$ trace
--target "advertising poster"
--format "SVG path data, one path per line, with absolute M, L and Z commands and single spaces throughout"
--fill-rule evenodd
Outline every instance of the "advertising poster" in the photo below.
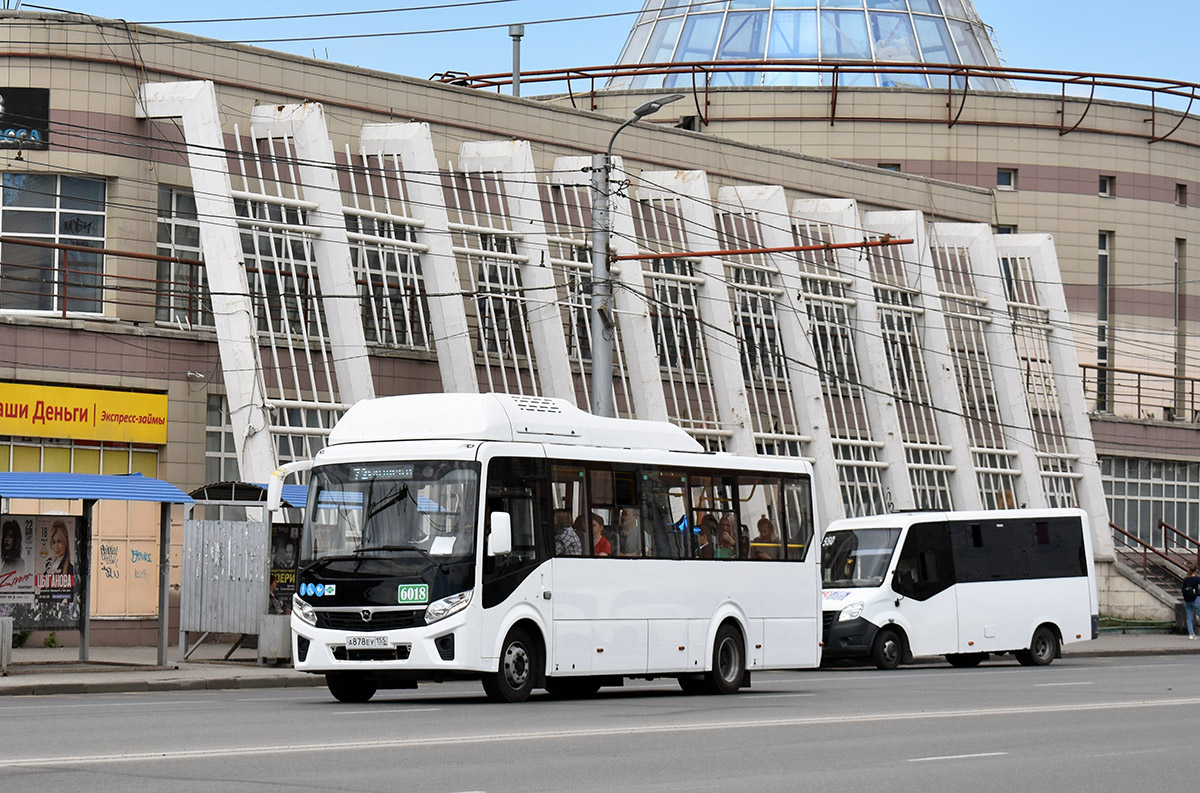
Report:
M 269 613 L 288 614 L 291 610 L 291 600 L 296 588 L 296 567 L 300 528 L 299 524 L 273 524 L 271 528 L 271 560 Z
M 6 515 L 0 515 L 0 616 L 13 616 L 16 629 L 71 629 L 79 627 L 81 616 L 81 595 L 84 576 L 80 574 L 79 566 L 83 545 L 79 517 L 63 515 Z
M 23 517 L 4 515 L 0 521 L 0 604 L 23 603 L 34 603 L 34 576 L 35 572 L 34 537 L 34 519 L 27 516 Z

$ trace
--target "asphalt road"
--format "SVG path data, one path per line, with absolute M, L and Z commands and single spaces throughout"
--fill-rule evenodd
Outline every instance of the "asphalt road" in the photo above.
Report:
M 859 668 L 757 674 L 752 690 L 730 697 L 685 696 L 672 681 L 634 682 L 584 701 L 560 701 L 540 695 L 518 706 L 489 704 L 476 683 L 432 685 L 416 691 L 382 692 L 367 705 L 341 705 L 321 689 L 174 692 L 73 696 L 10 697 L 0 702 L 0 792 L 37 790 L 90 791 L 379 791 L 411 793 L 614 791 L 1005 791 L 1098 791 L 1190 789 L 1194 780 L 1195 725 L 1200 722 L 1200 656 L 1062 659 L 1046 669 L 991 662 L 972 670 L 920 665 L 886 673 Z

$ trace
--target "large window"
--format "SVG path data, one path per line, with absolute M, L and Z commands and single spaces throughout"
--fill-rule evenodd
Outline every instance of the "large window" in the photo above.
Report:
M 156 317 L 157 321 L 189 326 L 196 325 L 211 327 L 213 323 L 212 307 L 204 267 L 198 264 L 162 261 L 157 264 L 158 292 L 156 304 Z M 157 210 L 157 254 L 196 261 L 201 260 L 200 229 L 194 196 L 189 190 L 160 186 Z
M 0 243 L 0 310 L 57 312 L 100 313 L 103 309 L 103 254 L 77 248 L 103 248 L 105 244 L 105 182 L 101 179 L 28 173 L 4 173 L 0 185 L 0 230 L 5 236 L 29 239 L 32 244 L 9 242 Z M 55 245 L 70 246 L 74 249 L 59 248 Z
M 634 558 L 683 559 L 804 560 L 814 532 L 810 481 L 806 478 L 766 473 L 665 469 L 649 465 L 555 461 L 550 463 L 552 520 L 535 516 L 535 524 L 554 526 L 556 554 Z M 557 534 L 573 530 L 578 541 Z

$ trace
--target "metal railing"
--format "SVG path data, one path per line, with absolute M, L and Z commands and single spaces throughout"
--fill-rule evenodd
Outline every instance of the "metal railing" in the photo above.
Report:
M 855 78 L 862 75 L 912 75 L 929 79 L 929 84 L 947 93 L 945 124 L 952 127 L 960 121 L 972 89 L 971 78 L 1048 86 L 1059 94 L 1058 124 L 1053 125 L 1062 136 L 1081 128 L 1089 116 L 1098 92 L 1132 96 L 1149 109 L 1148 130 L 1132 133 L 1153 143 L 1170 138 L 1189 117 L 1200 93 L 1200 83 L 1126 75 L 982 65 L 778 59 L 605 65 L 519 72 L 520 84 L 560 85 L 574 108 L 586 98 L 588 109 L 595 110 L 599 93 L 633 87 L 666 87 L 690 92 L 701 123 L 709 123 L 710 92 L 715 78 L 762 73 L 764 88 L 794 86 L 776 78 L 769 82 L 765 76 L 804 75 L 809 82 L 830 89 L 828 121 L 837 120 L 838 91 Z M 515 81 L 512 72 L 477 75 L 446 71 L 430 78 L 450 84 L 499 91 Z M 610 89 L 609 80 L 631 84 Z M 1161 107 L 1165 98 L 1179 107 Z M 1040 126 L 1023 121 L 1013 126 Z M 1191 145 L 1200 145 L 1193 141 L 1179 141 Z M 587 90 L 578 90 L 582 82 Z
M 1177 582 L 1182 581 L 1183 576 L 1181 571 L 1186 569 L 1177 559 L 1119 527 L 1115 523 L 1109 522 L 1109 526 L 1113 533 L 1114 544 L 1125 560 L 1150 579 L 1160 574 Z
M 1113 533 L 1114 544 L 1119 552 L 1124 551 L 1123 558 L 1137 568 L 1141 573 L 1149 578 L 1165 579 L 1173 583 L 1177 589 L 1190 566 L 1200 561 L 1200 544 L 1195 539 L 1160 520 L 1158 527 L 1164 530 L 1164 548 L 1158 548 L 1109 521 L 1109 526 Z M 1172 552 L 1167 536 L 1182 538 L 1197 549 L 1183 552 L 1177 550 Z
M 1136 418 L 1169 421 L 1200 422 L 1200 378 L 1180 376 L 1114 367 L 1080 364 L 1085 398 L 1097 412 L 1131 416 Z

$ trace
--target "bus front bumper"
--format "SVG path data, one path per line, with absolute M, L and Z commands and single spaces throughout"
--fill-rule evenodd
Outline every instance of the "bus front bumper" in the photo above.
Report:
M 879 627 L 862 618 L 842 621 L 837 621 L 838 611 L 823 612 L 823 641 L 822 658 L 847 658 L 869 656 Z

